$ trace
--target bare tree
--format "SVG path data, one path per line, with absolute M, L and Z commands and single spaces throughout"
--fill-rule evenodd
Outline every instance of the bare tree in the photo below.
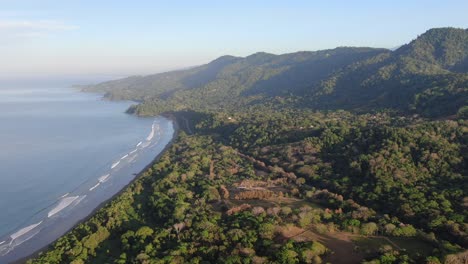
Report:
M 180 239 L 179 234 L 180 236 L 180 231 L 182 231 L 185 227 L 186 226 L 185 222 L 181 222 L 179 223 L 173 225 L 173 226 L 176 232 L 177 232 L 177 236 L 179 240 Z

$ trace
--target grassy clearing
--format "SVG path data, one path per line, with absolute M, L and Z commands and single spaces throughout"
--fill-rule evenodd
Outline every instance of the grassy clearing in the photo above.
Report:
M 255 206 L 260 206 L 266 208 L 278 206 L 281 207 L 286 206 L 292 209 L 298 209 L 305 206 L 308 206 L 315 209 L 325 209 L 316 203 L 314 203 L 301 199 L 282 197 L 280 198 L 278 197 L 273 199 L 262 199 L 236 200 L 232 199 L 228 201 L 236 206 L 243 204 L 249 204 L 254 207 Z
M 315 209 L 323 209 L 325 208 L 316 203 L 311 202 L 299 199 L 300 200 L 294 199 L 283 198 L 283 200 L 280 200 L 280 203 L 284 203 L 287 206 L 289 206 L 294 209 L 303 207 L 304 206 L 309 206 Z
M 253 207 L 260 206 L 264 208 L 274 207 L 277 205 L 273 202 L 268 200 L 250 199 L 252 200 L 236 200 L 232 199 L 228 201 L 235 206 L 238 206 L 242 204 L 248 204 L 252 206 Z
M 407 250 L 410 255 L 412 254 L 410 253 L 417 254 L 425 255 L 427 256 L 432 254 L 434 247 L 428 242 L 415 238 L 399 238 L 392 237 L 388 238 L 390 239 L 396 244 L 402 248 Z
M 402 238 L 386 237 L 388 238 L 380 237 L 354 237 L 352 240 L 365 255 L 372 255 L 379 251 L 380 248 L 386 245 L 390 245 L 392 248 L 404 250 L 412 257 L 425 256 L 431 255 L 433 248 L 431 244 L 417 238 Z

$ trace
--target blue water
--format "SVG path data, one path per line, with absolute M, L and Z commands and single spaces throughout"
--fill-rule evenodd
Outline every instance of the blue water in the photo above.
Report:
M 82 93 L 67 87 L 21 88 L 8 86 L 0 88 L 0 262 L 13 260 L 31 253 L 52 241 L 88 214 L 103 201 L 108 199 L 134 178 L 169 142 L 173 134 L 172 122 L 164 118 L 140 118 L 124 113 L 133 102 L 113 102 L 101 100 L 101 95 Z

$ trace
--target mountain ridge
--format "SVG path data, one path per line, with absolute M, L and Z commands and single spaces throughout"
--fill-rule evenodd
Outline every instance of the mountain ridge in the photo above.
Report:
M 315 51 L 302 51 L 279 55 L 263 52 L 258 52 L 245 57 L 222 56 L 206 64 L 188 69 L 139 77 L 132 77 L 85 87 L 83 91 L 94 91 L 105 92 L 108 99 L 128 99 L 142 101 L 142 105 L 134 107 L 132 111 L 142 115 L 151 115 L 173 110 L 212 110 L 220 108 L 237 107 L 255 102 L 260 103 L 270 101 L 279 96 L 295 102 L 287 107 L 303 107 L 322 110 L 344 109 L 355 111 L 370 111 L 389 109 L 401 112 L 436 117 L 452 115 L 467 103 L 468 71 L 468 29 L 436 28 L 427 31 L 408 43 L 393 51 L 386 49 L 359 47 L 338 47 L 334 49 Z M 439 105 L 437 101 L 453 103 Z

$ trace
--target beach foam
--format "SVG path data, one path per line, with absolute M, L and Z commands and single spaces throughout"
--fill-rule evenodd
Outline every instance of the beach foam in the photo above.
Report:
M 68 196 L 69 193 L 67 193 L 63 195 L 59 198 L 63 198 L 67 196 Z
M 134 160 L 135 162 L 135 160 L 138 155 L 137 154 L 132 156 L 131 156 L 128 161 L 130 163 L 132 163 Z
M 98 183 L 89 189 L 89 191 L 91 191 L 98 187 L 100 184 L 100 182 L 98 182 Z
M 19 237 L 24 236 L 22 235 L 26 234 L 42 223 L 42 221 L 39 222 L 23 228 L 14 233 L 15 234 L 10 235 L 11 239 L 14 240 L 18 238 Z
M 98 181 L 101 183 L 106 182 L 108 178 L 110 175 L 111 174 L 107 174 L 105 175 L 104 175 L 98 178 Z
M 130 155 L 138 151 L 138 149 L 136 149 L 134 150 L 129 153 Z
M 142 144 L 142 148 L 144 148 L 148 147 L 151 143 L 152 142 L 144 142 L 146 143 Z
M 128 157 L 128 154 L 127 154 L 123 156 L 122 155 L 121 160 L 122 160 Z
M 17 246 L 30 239 L 40 232 L 40 229 L 36 230 L 35 230 L 37 226 L 38 226 L 43 222 L 41 221 L 37 223 L 26 227 L 25 227 L 10 235 L 11 240 L 7 245 L 5 241 L 0 242 L 0 256 L 3 256 L 7 254 Z
M 136 146 L 137 147 L 141 145 L 142 144 L 141 140 Z
M 120 162 L 120 160 L 112 164 L 111 169 L 115 168 Z
M 153 122 L 151 131 L 150 133 L 146 139 L 148 141 L 149 141 L 154 137 L 155 129 L 155 125 Z
M 3 244 L 5 245 L 0 244 L 0 256 L 3 256 L 10 252 L 11 248 L 9 244 Z
M 62 210 L 67 207 L 80 197 L 78 196 L 71 196 L 73 197 L 69 197 L 63 198 L 50 212 L 49 210 L 48 216 L 49 218 Z

